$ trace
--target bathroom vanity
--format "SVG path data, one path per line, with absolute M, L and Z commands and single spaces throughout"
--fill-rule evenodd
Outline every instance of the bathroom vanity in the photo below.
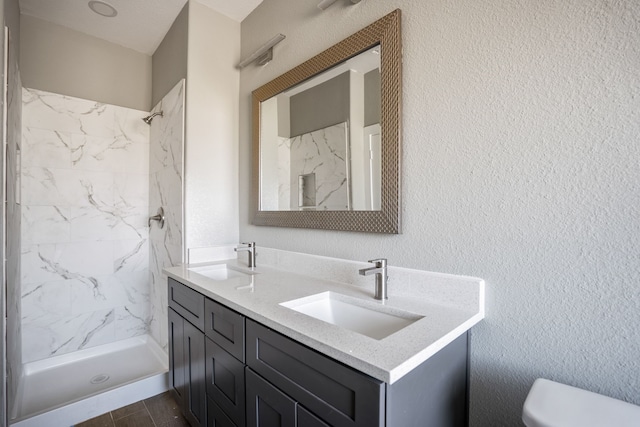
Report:
M 169 343 L 171 388 L 192 426 L 423 426 L 462 426 L 467 424 L 468 384 L 468 329 L 483 317 L 483 282 L 478 279 L 442 275 L 391 268 L 388 275 L 393 279 L 431 282 L 434 288 L 410 299 L 392 287 L 388 302 L 374 302 L 372 280 L 357 277 L 357 267 L 367 264 L 339 260 L 324 273 L 316 262 L 314 277 L 280 269 L 286 266 L 248 268 L 237 260 L 228 260 L 206 266 L 169 268 Z M 376 314 L 365 322 L 375 327 L 368 331 L 358 322 L 346 324 L 318 320 L 311 311 L 327 305 L 352 317 L 367 316 L 369 311 Z M 437 302 L 429 295 L 438 289 L 450 293 Z M 338 269 L 337 277 L 351 284 L 330 281 L 318 276 L 335 276 Z M 400 319 L 398 325 L 390 325 L 386 317 L 376 318 L 379 314 Z

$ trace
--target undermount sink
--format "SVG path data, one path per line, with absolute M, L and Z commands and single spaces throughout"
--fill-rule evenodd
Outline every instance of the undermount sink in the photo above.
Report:
M 253 274 L 248 272 L 243 272 L 232 268 L 226 264 L 217 264 L 213 265 L 187 268 L 188 270 L 201 275 L 217 281 L 223 281 L 235 278 L 251 276 Z
M 281 303 L 280 305 L 328 323 L 380 340 L 400 330 L 422 318 L 422 316 L 398 310 L 332 292 L 325 292 Z

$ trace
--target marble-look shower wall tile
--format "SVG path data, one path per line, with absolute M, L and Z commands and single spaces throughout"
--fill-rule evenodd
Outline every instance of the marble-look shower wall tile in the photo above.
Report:
M 165 244 L 164 242 L 151 240 L 152 247 L 151 262 L 150 269 L 152 273 L 156 273 L 155 277 L 162 275 L 162 270 L 165 268 L 178 265 L 182 262 L 182 245 L 177 245 Z M 165 292 L 166 288 L 161 291 Z
M 42 318 L 53 315 L 64 316 L 68 316 L 72 314 L 71 306 L 72 294 L 72 283 L 76 280 L 60 280 L 56 281 L 24 284 L 22 288 L 22 300 L 23 304 L 22 311 L 22 318 L 23 322 L 36 322 L 42 320 Z
M 70 216 L 66 209 L 53 206 L 23 206 L 22 213 L 22 245 L 26 247 L 35 244 L 44 244 L 69 241 L 71 234 L 71 225 Z
M 168 346 L 168 332 L 167 328 L 168 308 L 168 300 L 167 302 L 166 292 L 151 299 L 154 310 L 149 321 L 149 326 L 151 334 L 163 349 L 167 350 Z M 167 278 L 162 277 L 166 282 Z
M 72 137 L 72 144 L 75 148 L 72 154 L 72 165 L 74 169 L 96 171 L 123 172 L 131 172 L 136 171 L 142 173 L 148 172 L 148 161 L 146 157 L 149 148 L 147 143 L 136 143 L 130 140 L 111 138 L 97 137 L 86 135 L 73 134 Z
M 33 128 L 24 128 L 22 136 L 22 151 L 23 159 L 22 163 L 23 167 L 28 167 L 71 168 L 73 151 L 72 144 L 72 135 L 68 133 L 53 130 Z
M 33 361 L 145 333 L 149 329 L 148 316 L 137 316 L 135 323 L 123 308 L 149 306 L 149 231 L 147 222 L 149 207 L 149 127 L 141 119 L 149 113 L 141 111 L 30 89 L 23 89 L 23 155 L 22 182 L 23 208 L 22 292 L 23 362 Z M 140 313 L 142 309 L 138 308 L 131 313 Z
M 116 140 L 121 141 L 121 140 L 130 141 L 131 143 L 149 145 L 149 140 L 150 130 L 148 125 L 143 121 L 141 119 L 140 115 L 141 111 L 127 108 L 115 107 L 114 115 L 115 125 L 115 130 L 114 135 Z M 148 153 L 146 153 L 146 157 L 148 160 Z M 146 117 L 147 113 L 144 114 Z
M 70 169 L 46 168 L 23 168 L 22 177 L 22 183 L 23 203 L 28 206 L 57 206 L 62 207 L 93 206 L 107 209 L 114 204 L 114 174 L 109 172 L 93 171 L 78 171 Z
M 116 339 L 124 339 L 133 336 L 144 334 L 149 331 L 150 313 L 150 306 L 146 301 L 144 304 L 130 305 L 123 306 L 116 309 Z
M 87 242 L 79 242 L 33 245 L 27 248 L 23 248 L 22 259 L 22 266 L 23 270 L 22 279 L 23 284 L 71 279 L 83 279 L 110 274 L 114 274 L 114 242 L 89 241 Z
M 150 179 L 150 193 L 149 195 L 151 206 L 155 203 L 159 206 L 165 206 L 175 204 L 175 200 L 181 198 L 182 194 L 182 179 L 181 172 L 171 167 L 167 167 L 162 170 L 151 174 Z
M 96 102 L 47 92 L 33 89 L 23 88 L 23 127 L 54 130 L 76 134 L 83 134 L 106 137 L 112 137 L 115 133 L 115 112 L 118 107 Z
M 168 121 L 163 124 L 162 129 L 158 129 L 157 141 L 152 139 L 152 143 L 150 147 L 150 173 L 156 173 L 168 168 L 172 169 L 179 164 L 180 168 L 176 172 L 181 173 L 181 167 L 183 155 L 181 144 L 182 146 L 183 131 L 177 132 L 172 126 L 180 126 L 183 124 L 173 118 L 166 115 L 160 119 L 164 120 L 166 116 Z
M 347 166 L 348 162 L 347 153 L 348 135 L 346 122 L 291 138 L 290 188 L 291 192 L 291 210 L 297 210 L 301 208 L 298 195 L 299 187 L 299 176 L 307 174 L 315 174 L 315 193 L 312 198 L 316 203 L 312 205 L 317 209 L 342 210 L 348 209 L 350 205 L 349 199 Z
M 291 139 L 283 137 L 280 137 L 278 141 L 278 205 L 281 210 L 285 210 L 290 209 L 292 193 L 291 192 Z
M 23 324 L 23 359 L 25 363 L 67 353 L 81 349 L 109 343 L 116 340 L 115 309 L 108 309 L 72 316 L 63 316 L 55 314 L 50 316 L 44 316 L 36 321 Z
M 126 172 L 128 173 L 120 173 L 115 176 L 114 189 L 116 198 L 115 203 L 116 206 L 147 207 L 149 206 L 149 175 L 147 174 Z
M 153 224 L 149 231 L 150 235 L 150 240 L 164 246 L 169 245 L 177 246 L 181 247 L 182 243 L 182 205 L 159 205 L 163 207 L 165 218 L 165 223 L 163 229 L 158 228 L 156 223 Z M 180 254 L 178 254 L 178 258 L 172 256 L 172 260 L 179 262 Z
M 136 271 L 126 272 L 122 271 L 118 272 L 113 276 L 112 280 L 117 280 L 120 282 L 125 294 L 126 301 L 122 303 L 125 305 L 149 303 L 151 289 L 149 285 L 150 281 L 150 273 L 148 268 L 143 271 Z
M 150 243 L 150 274 L 151 288 L 150 293 L 151 311 L 148 318 L 151 334 L 161 347 L 167 349 L 167 278 L 162 272 L 163 268 L 183 263 L 183 214 L 182 210 L 183 186 L 184 99 L 184 80 L 176 85 L 152 111 L 163 111 L 163 116 L 157 118 L 151 123 L 149 193 L 150 206 L 149 215 L 155 215 L 158 207 L 163 207 L 165 214 L 165 225 L 161 230 L 156 223 L 152 224 L 149 237 Z
M 70 282 L 71 300 L 71 314 L 74 315 L 89 313 L 101 310 L 115 309 L 131 302 L 127 291 L 126 284 L 113 275 L 96 277 L 91 280 L 75 280 Z M 140 298 L 138 303 L 146 303 L 146 299 Z
M 163 116 L 158 122 L 157 128 L 153 125 L 150 145 L 150 172 L 155 173 L 167 168 L 175 169 L 181 176 L 182 170 L 184 127 L 184 85 L 182 81 L 171 90 L 160 102 L 153 111 L 163 111 Z
M 149 248 L 147 239 L 141 240 L 121 240 L 114 243 L 114 262 L 113 266 L 114 272 L 121 272 L 125 273 L 129 272 L 144 271 L 149 269 Z
M 67 216 L 71 229 L 71 240 L 76 241 L 99 240 L 109 241 L 110 240 L 139 239 L 143 238 L 148 234 L 147 229 L 147 207 L 119 207 L 115 206 L 107 209 L 98 209 L 95 207 L 81 207 L 69 209 Z

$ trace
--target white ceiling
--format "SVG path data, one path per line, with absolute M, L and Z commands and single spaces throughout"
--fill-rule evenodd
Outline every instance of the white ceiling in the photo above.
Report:
M 150 55 L 155 51 L 183 7 L 187 0 L 102 0 L 114 7 L 118 12 L 118 16 L 111 18 L 106 18 L 95 13 L 88 7 L 88 0 L 19 0 L 21 13 L 57 24 Z M 261 0 L 195 0 L 235 20 L 240 22 L 263 1 Z

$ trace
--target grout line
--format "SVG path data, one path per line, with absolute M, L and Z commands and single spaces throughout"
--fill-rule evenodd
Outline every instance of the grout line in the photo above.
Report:
M 151 414 L 145 401 L 146 399 L 142 401 L 144 406 L 147 413 L 151 419 L 153 424 L 155 427 L 159 427 L 154 418 Z

